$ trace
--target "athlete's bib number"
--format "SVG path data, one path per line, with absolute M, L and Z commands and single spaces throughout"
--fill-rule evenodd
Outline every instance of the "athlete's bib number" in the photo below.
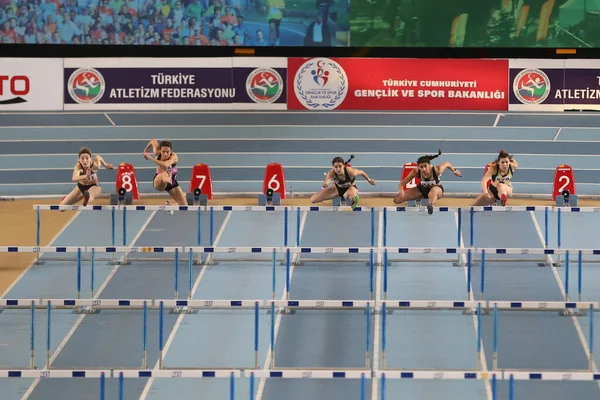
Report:
M 267 185 L 269 189 L 271 189 L 276 192 L 277 191 L 280 189 L 280 184 L 278 180 L 277 179 L 278 174 L 274 174 L 270 180 L 269 179 L 268 185 Z
M 124 188 L 127 192 L 131 192 L 133 189 L 133 187 L 130 174 L 125 174 L 121 176 L 122 188 Z
M 564 182 L 563 186 L 561 186 L 558 190 L 559 193 L 563 193 L 562 192 L 570 183 L 570 179 L 568 176 L 564 175 L 562 176 L 560 176 L 558 180 L 560 184 L 560 182 Z
M 206 176 L 202 175 L 196 175 L 196 178 L 200 180 L 200 182 L 198 186 L 201 190 L 206 180 Z

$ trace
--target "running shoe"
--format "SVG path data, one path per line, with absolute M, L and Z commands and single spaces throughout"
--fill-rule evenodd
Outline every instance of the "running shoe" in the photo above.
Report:
M 88 202 L 89 202 L 90 196 L 89 191 L 86 190 L 83 194 L 84 199 L 83 204 L 83 206 L 87 206 Z
M 357 207 L 359 200 L 359 196 L 357 195 L 355 195 L 352 200 L 353 200 L 351 207 L 353 209 L 355 209 Z
M 427 206 L 428 214 L 431 215 L 433 214 L 433 205 L 429 204 Z
M 502 207 L 505 207 L 508 199 L 507 198 L 506 194 L 502 194 L 501 197 L 501 203 Z
M 170 201 L 167 200 L 165 203 L 165 206 L 169 206 L 171 205 Z M 167 211 L 172 215 L 174 214 L 174 211 L 172 210 Z

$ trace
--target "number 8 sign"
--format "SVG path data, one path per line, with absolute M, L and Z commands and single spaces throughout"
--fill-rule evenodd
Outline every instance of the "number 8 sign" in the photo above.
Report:
M 286 199 L 286 193 L 284 173 L 283 167 L 277 163 L 269 163 L 266 168 L 264 177 L 262 194 L 266 194 L 267 189 L 271 189 L 275 192 L 279 193 L 282 199 Z
M 131 164 L 121 163 L 117 169 L 116 180 L 116 191 L 117 193 L 121 187 L 127 191 L 125 192 L 132 192 L 134 199 L 139 199 L 139 193 L 136 175 L 134 167 Z

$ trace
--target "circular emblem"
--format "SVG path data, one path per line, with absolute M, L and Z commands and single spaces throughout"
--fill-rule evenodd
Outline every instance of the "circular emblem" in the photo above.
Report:
M 271 68 L 258 68 L 248 75 L 246 86 L 247 93 L 252 100 L 257 103 L 272 103 L 278 100 L 283 91 L 283 80 L 280 74 L 275 70 Z
M 297 98 L 304 107 L 315 110 L 332 110 L 337 108 L 344 100 L 348 91 L 348 79 L 346 74 L 342 67 L 335 61 L 325 58 L 312 59 L 304 63 L 297 72 L 294 79 L 294 88 Z
M 106 85 L 103 77 L 96 69 L 90 68 L 80 68 L 71 74 L 68 83 L 68 91 L 72 99 L 79 104 L 93 104 L 101 99 L 105 91 Z
M 513 91 L 516 97 L 521 103 L 528 104 L 540 104 L 544 102 L 549 95 L 551 86 L 548 76 L 541 69 L 524 69 L 515 78 L 513 82 Z

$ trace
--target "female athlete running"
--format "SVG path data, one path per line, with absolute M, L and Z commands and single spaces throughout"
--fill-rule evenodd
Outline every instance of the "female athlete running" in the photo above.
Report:
M 72 178 L 72 182 L 77 182 L 77 186 L 62 200 L 61 205 L 72 205 L 83 199 L 83 205 L 86 206 L 101 194 L 101 188 L 98 178 L 97 173 L 101 165 L 108 169 L 113 169 L 113 165 L 106 162 L 100 155 L 96 155 L 92 161 L 92 152 L 88 147 L 84 147 L 79 150 L 78 160 L 74 167 Z
M 489 167 L 481 181 L 482 189 L 482 193 L 476 199 L 472 206 L 479 206 L 488 205 L 494 202 L 494 200 L 501 200 L 501 205 L 505 206 L 508 199 L 513 195 L 512 180 L 514 172 L 518 167 L 518 164 L 514 157 L 501 149 L 497 158 Z
M 429 215 L 433 213 L 433 208 L 437 200 L 443 197 L 444 189 L 440 181 L 441 176 L 447 168 L 456 176 L 460 177 L 462 176 L 459 170 L 454 168 L 449 162 L 444 162 L 437 166 L 433 166 L 429 163 L 443 153 L 439 150 L 437 155 L 429 155 L 420 157 L 417 162 L 418 168 L 411 171 L 407 177 L 400 182 L 399 187 L 399 192 L 393 200 L 395 204 L 400 204 L 404 202 L 412 200 L 429 199 L 429 203 L 427 207 Z M 404 191 L 403 189 L 406 184 L 412 181 L 416 177 L 420 178 L 420 182 L 417 186 Z
M 359 201 L 358 189 L 355 184 L 355 178 L 360 175 L 372 185 L 375 185 L 375 181 L 369 177 L 364 171 L 354 168 L 348 165 L 353 156 L 346 162 L 340 157 L 335 157 L 332 162 L 333 167 L 327 174 L 323 183 L 323 189 L 316 193 L 311 198 L 311 203 L 317 203 L 337 197 L 342 197 L 346 199 L 352 199 L 352 210 L 356 207 Z M 331 180 L 335 181 L 333 186 L 328 187 Z
M 143 154 L 144 158 L 151 161 L 157 165 L 156 173 L 153 182 L 154 188 L 158 191 L 164 191 L 168 192 L 171 198 L 179 205 L 187 205 L 186 197 L 176 178 L 177 174 L 177 170 L 176 166 L 178 161 L 178 155 L 172 151 L 172 142 L 165 140 L 159 143 L 156 139 L 152 139 L 145 148 Z M 147 152 L 151 147 L 155 158 L 154 158 Z M 169 200 L 165 204 L 170 205 Z

